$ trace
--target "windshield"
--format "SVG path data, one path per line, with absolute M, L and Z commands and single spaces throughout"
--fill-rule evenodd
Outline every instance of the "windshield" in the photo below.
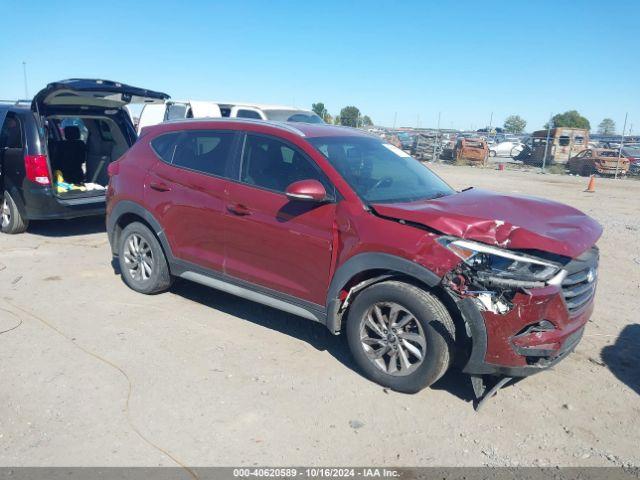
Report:
M 618 157 L 618 152 L 614 151 L 600 151 L 599 156 L 602 157 Z
M 322 119 L 318 115 L 311 111 L 291 110 L 270 110 L 263 110 L 268 120 L 290 122 L 315 123 L 324 123 Z
M 640 157 L 640 147 L 624 147 L 622 150 L 623 155 L 629 156 L 632 157 Z
M 425 166 L 398 148 L 377 138 L 357 137 L 320 137 L 307 139 L 311 144 L 327 158 L 365 203 L 397 203 L 431 199 L 453 194 L 454 190 Z

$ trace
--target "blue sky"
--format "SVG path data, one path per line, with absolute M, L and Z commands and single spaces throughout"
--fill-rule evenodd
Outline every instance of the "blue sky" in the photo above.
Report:
M 105 78 L 166 92 L 176 99 L 229 100 L 289 104 L 309 108 L 312 102 L 323 101 L 333 115 L 346 105 L 356 105 L 378 124 L 391 126 L 396 117 L 398 126 L 435 126 L 440 111 L 442 128 L 479 128 L 487 124 L 493 111 L 493 124 L 501 125 L 507 114 L 521 114 L 528 122 L 527 131 L 539 129 L 551 114 L 577 108 L 595 126 L 605 117 L 614 118 L 620 131 L 627 111 L 635 133 L 640 132 L 640 1 L 576 1 L 435 2 L 318 1 L 128 1 L 124 2 L 0 0 L 0 10 L 6 20 L 0 30 L 0 98 L 24 98 L 22 60 L 27 62 L 29 91 L 31 95 L 51 81 L 72 77 Z

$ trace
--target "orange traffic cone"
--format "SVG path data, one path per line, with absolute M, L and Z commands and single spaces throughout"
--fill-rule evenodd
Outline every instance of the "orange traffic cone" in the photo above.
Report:
M 584 192 L 595 193 L 595 175 L 591 175 L 590 178 L 587 188 Z

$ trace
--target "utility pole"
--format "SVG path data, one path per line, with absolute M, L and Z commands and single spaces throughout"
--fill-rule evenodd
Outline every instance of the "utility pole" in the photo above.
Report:
M 491 112 L 489 125 L 488 130 L 488 135 L 491 135 L 492 127 L 493 112 Z
M 617 180 L 618 174 L 619 166 L 621 158 L 623 145 L 624 145 L 624 138 L 626 127 L 628 116 L 628 111 L 625 115 L 625 118 L 621 137 L 621 141 L 616 165 L 616 169 L 614 178 L 616 178 Z
M 395 130 L 396 128 L 397 116 L 397 112 L 394 113 L 393 129 Z
M 433 145 L 433 152 L 432 161 L 436 161 L 437 160 L 436 156 L 437 152 L 437 148 L 439 144 L 440 123 L 441 116 L 441 112 L 438 113 L 437 131 L 436 136 L 436 140 Z
M 29 99 L 28 86 L 27 80 L 26 63 L 25 61 L 22 62 L 23 70 L 24 82 L 25 96 L 25 100 Z
M 553 114 L 550 114 L 550 120 L 548 121 L 548 125 L 546 139 L 545 147 L 542 165 L 541 168 L 541 173 L 545 173 L 546 162 L 549 144 L 550 138 L 550 131 L 552 127 L 553 121 Z

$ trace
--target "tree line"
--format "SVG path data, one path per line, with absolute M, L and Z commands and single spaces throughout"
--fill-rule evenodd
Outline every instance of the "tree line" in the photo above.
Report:
M 322 118 L 326 123 L 354 127 L 363 127 L 372 126 L 373 122 L 368 115 L 362 115 L 359 109 L 354 106 L 347 106 L 341 109 L 339 114 L 335 116 L 332 116 L 325 107 L 324 102 L 312 103 L 312 111 Z
M 327 123 L 331 124 L 355 127 L 363 127 L 372 126 L 373 122 L 368 115 L 362 115 L 359 109 L 354 106 L 347 106 L 341 109 L 338 115 L 332 116 L 326 108 L 323 102 L 312 103 L 312 110 Z M 552 117 L 552 127 L 578 128 L 590 130 L 591 126 L 588 119 L 575 110 L 571 110 L 557 114 Z M 527 125 L 527 121 L 517 114 L 507 116 L 503 124 L 504 130 L 509 133 L 518 134 L 523 133 Z M 598 134 L 611 135 L 615 133 L 616 125 L 614 121 L 610 118 L 604 118 L 598 126 Z M 543 126 L 548 129 L 549 122 Z

